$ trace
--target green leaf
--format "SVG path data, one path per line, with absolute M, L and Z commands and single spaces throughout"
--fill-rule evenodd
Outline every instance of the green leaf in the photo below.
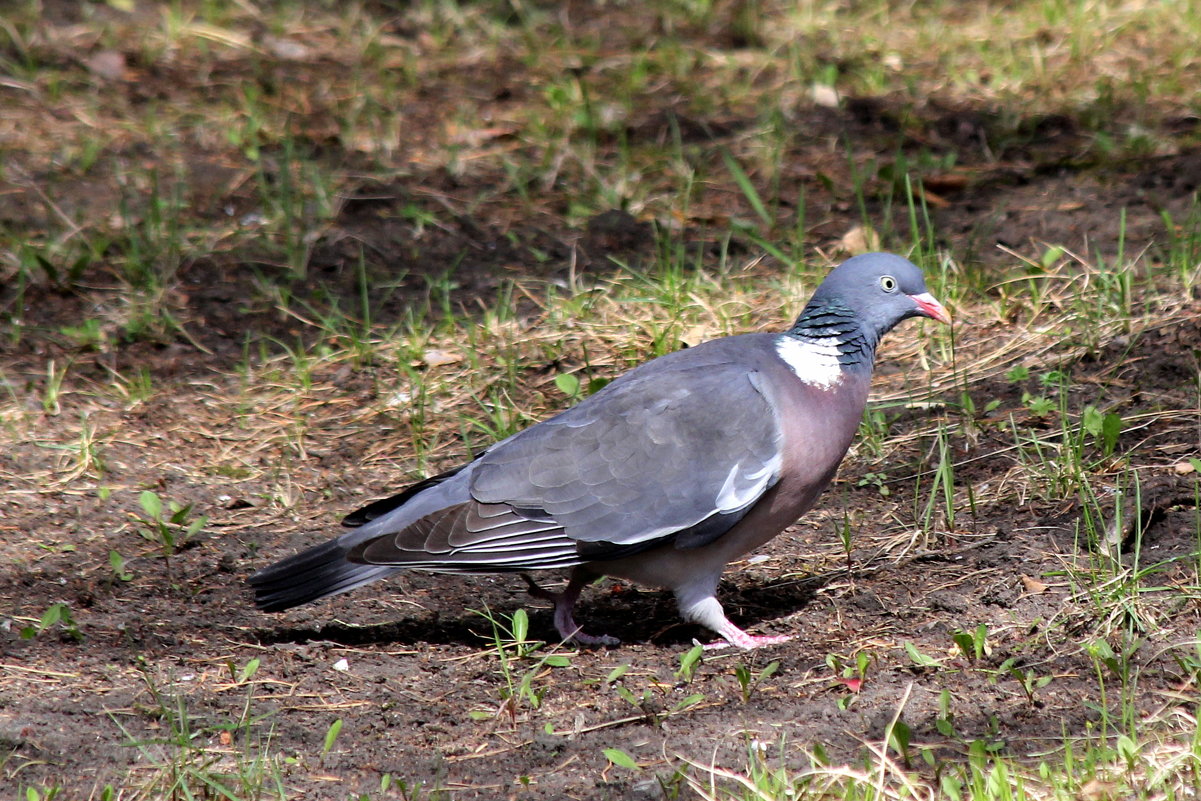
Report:
M 1119 734 L 1116 740 L 1116 744 L 1119 754 L 1129 763 L 1133 763 L 1139 752 L 1139 745 L 1131 738 L 1125 734 Z
M 141 493 L 139 497 L 140 504 L 144 511 L 152 518 L 156 520 L 160 519 L 163 508 L 161 500 L 155 492 L 147 490 Z
M 34 258 L 53 284 L 59 284 L 59 273 L 57 267 L 50 261 L 40 254 L 35 254 Z
M 898 753 L 903 756 L 907 755 L 911 739 L 911 731 L 908 725 L 898 718 L 891 729 L 889 739 L 891 744 Z
M 555 377 L 554 382 L 557 388 L 567 396 L 573 398 L 577 396 L 580 390 L 580 381 L 576 375 L 569 373 L 561 373 Z
M 132 574 L 126 570 L 126 561 L 122 555 L 116 550 L 110 550 L 109 559 L 110 565 L 115 576 L 121 581 L 130 581 L 132 578 Z
M 749 668 L 744 664 L 740 664 L 735 667 L 735 677 L 740 686 L 744 688 L 750 684 L 751 678 L 751 673 Z
M 1119 414 L 1111 412 L 1105 415 L 1102 422 L 1101 431 L 1101 438 L 1103 450 L 1107 456 L 1113 452 L 1116 446 L 1117 442 L 1122 430 L 1122 420 Z
M 621 749 L 613 748 L 605 748 L 602 752 L 606 758 L 614 765 L 636 771 L 641 769 L 632 757 Z
M 46 609 L 40 621 L 40 628 L 44 630 L 58 623 L 63 621 L 66 607 L 63 603 L 55 603 Z M 69 617 L 69 611 L 65 615 Z
M 332 748 L 339 734 L 343 724 L 343 720 L 339 717 L 331 724 L 324 737 L 323 750 L 323 754 L 328 753 Z
M 605 679 L 606 683 L 611 684 L 617 681 L 630 669 L 631 665 L 630 663 L 626 663 L 611 670 Z
M 940 778 L 940 786 L 944 795 L 951 801 L 961 801 L 963 794 L 964 782 L 949 773 L 943 773 Z
M 942 664 L 937 660 L 919 651 L 912 642 L 906 641 L 904 646 L 907 653 L 915 665 L 922 667 L 938 667 Z
M 511 631 L 514 640 L 519 643 L 526 643 L 528 632 L 528 616 L 524 609 L 517 609 L 512 616 L 511 622 L 512 626 Z
M 250 660 L 243 668 L 239 675 L 238 683 L 243 683 L 245 682 L 255 675 L 260 665 L 260 659 L 256 657 Z
M 976 415 L 976 406 L 973 398 L 966 392 L 961 392 L 961 406 L 963 410 L 968 416 L 973 417 Z
M 569 667 L 571 663 L 570 658 L 564 655 L 551 655 L 545 657 L 542 661 L 542 663 L 550 667 Z
M 677 672 L 677 676 L 684 681 L 691 681 L 697 663 L 701 660 L 703 653 L 703 646 L 698 644 L 680 656 L 680 667 Z
M 774 222 L 748 175 L 741 166 L 724 147 L 721 152 L 725 163 L 732 176 L 750 205 L 762 222 L 769 228 L 773 226 Z
M 1048 269 L 1058 262 L 1065 252 L 1063 248 L 1054 246 L 1047 249 L 1041 257 L 1040 262 L 1044 269 Z
M 1056 407 L 1053 400 L 1044 396 L 1026 396 L 1024 399 L 1028 407 L 1033 414 L 1041 417 L 1046 416 L 1052 412 Z
M 972 635 L 962 631 L 956 631 L 952 636 L 953 641 L 964 657 L 974 658 L 975 654 L 975 644 Z
M 1016 382 L 1023 381 L 1029 378 L 1030 373 L 1029 368 L 1019 365 L 1010 369 L 1006 374 L 1006 379 L 1011 382 Z
M 172 511 L 168 521 L 178 525 L 183 523 L 187 518 L 192 509 L 192 503 L 181 506 L 171 503 Z

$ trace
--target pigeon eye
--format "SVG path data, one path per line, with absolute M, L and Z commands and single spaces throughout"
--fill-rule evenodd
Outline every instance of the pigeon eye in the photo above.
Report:
M 896 291 L 898 286 L 897 280 L 892 275 L 884 275 L 880 277 L 880 285 L 885 292 L 891 293 Z

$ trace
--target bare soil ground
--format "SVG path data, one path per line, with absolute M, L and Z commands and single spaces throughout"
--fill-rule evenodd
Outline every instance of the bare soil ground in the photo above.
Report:
M 243 580 L 257 567 L 334 533 L 341 514 L 412 479 L 408 438 L 379 409 L 380 386 L 397 373 L 336 363 L 318 370 L 303 410 L 274 395 L 248 407 L 243 362 L 248 332 L 289 342 L 316 334 L 261 300 L 252 255 L 238 250 L 191 260 L 179 272 L 173 307 L 190 334 L 87 350 L 55 334 L 117 296 L 113 282 L 66 290 L 46 282 L 22 288 L 21 321 L 31 332 L 0 354 L 7 390 L 36 425 L 10 424 L 0 456 L 0 610 L 0 774 L 10 786 L 63 786 L 74 799 L 162 774 L 154 740 L 171 736 L 167 708 L 180 699 L 217 771 L 246 744 L 284 757 L 282 780 L 296 797 L 327 798 L 378 792 L 382 773 L 443 788 L 455 799 L 660 798 L 678 788 L 681 761 L 738 766 L 751 748 L 795 766 L 819 743 L 832 761 L 854 763 L 900 714 L 917 742 L 953 756 L 974 738 L 1026 753 L 1099 726 L 1106 699 L 1083 649 L 1130 623 L 1102 614 L 1077 577 L 1100 569 L 1082 537 L 1078 497 L 1006 490 L 1022 464 L 1009 419 L 1039 428 L 1020 393 L 1037 385 L 995 375 L 970 386 L 977 403 L 1001 402 L 972 425 L 938 404 L 904 410 L 891 421 L 885 454 L 856 448 L 818 509 L 727 575 L 720 594 L 732 618 L 756 632 L 795 634 L 790 643 L 755 653 L 709 653 L 690 679 L 678 675 L 679 656 L 706 633 L 679 623 L 669 596 L 606 581 L 587 592 L 579 617 L 625 642 L 614 649 L 568 651 L 571 666 L 539 669 L 533 681 L 542 705 L 502 703 L 506 685 L 487 621 L 471 610 L 531 608 L 532 637 L 552 638 L 551 618 L 514 577 L 460 579 L 417 574 L 274 617 L 253 610 Z M 845 188 L 846 156 L 829 152 L 829 132 L 848 137 L 862 152 L 957 151 L 955 176 L 928 183 L 939 246 L 983 271 L 1009 269 L 1015 261 L 994 245 L 1034 254 L 1043 242 L 1106 258 L 1164 245 L 1164 215 L 1186 217 L 1201 182 L 1201 149 L 1102 163 L 1074 159 L 1084 135 L 1072 117 L 1038 110 L 1020 125 L 1038 133 L 1008 149 L 984 149 L 994 111 L 963 105 L 893 109 L 886 98 L 798 109 L 789 180 L 806 189 L 812 243 L 831 253 L 861 218 Z M 399 176 L 371 176 L 341 188 L 346 200 L 310 250 L 309 279 L 291 287 L 297 297 L 355 299 L 360 245 L 367 246 L 369 278 L 397 285 L 375 311 L 380 320 L 428 302 L 430 282 L 452 272 L 454 304 L 469 311 L 492 302 L 504 281 L 557 281 L 653 259 L 654 237 L 638 219 L 611 212 L 574 225 L 563 221 L 570 179 L 547 190 L 532 213 L 493 192 L 503 174 L 414 169 Z M 1071 409 L 1098 403 L 1129 421 L 1117 451 L 1141 469 L 1143 506 L 1153 512 L 1137 555 L 1157 586 L 1196 585 L 1198 534 L 1191 479 L 1172 467 L 1198 450 L 1196 343 L 1201 342 L 1201 304 L 1181 296 L 1161 320 L 1083 349 L 1029 353 L 1033 376 L 1055 369 L 1072 374 Z M 1170 707 L 1189 678 L 1175 655 L 1201 626 L 1196 599 L 1160 607 L 1151 592 L 1132 614 L 1145 645 L 1130 655 L 1145 715 Z M 136 532 L 137 491 L 148 488 L 209 516 L 209 525 L 167 563 Z M 918 534 L 940 422 L 952 430 L 958 516 L 945 532 Z M 34 163 L 0 195 L 0 216 L 11 226 L 45 227 L 56 211 L 32 189 L 54 166 Z M 913 330 L 898 333 L 881 348 L 880 390 L 893 391 L 919 376 Z M 492 63 L 472 74 L 471 92 L 498 104 L 523 91 L 519 64 Z M 61 204 L 113 202 L 102 161 L 85 175 L 54 183 Z M 90 390 L 135 367 L 147 368 L 158 391 L 129 406 Z M 197 207 L 252 209 L 244 184 L 216 179 L 196 192 Z M 72 467 L 82 414 L 103 445 L 103 475 Z M 175 96 L 181 77 L 148 70 L 122 88 L 137 96 Z M 61 625 L 25 640 L 20 631 L 60 601 L 70 607 L 80 637 Z M 60 410 L 40 408 L 48 363 L 72 368 Z M 959 320 L 960 348 L 1006 335 L 1006 321 Z M 662 136 L 670 106 L 647 106 L 626 127 L 627 136 Z M 990 652 L 971 660 L 954 648 L 952 634 L 984 624 Z M 407 97 L 413 117 L 439 120 L 448 86 Z M 445 222 L 421 232 L 394 211 L 405 204 L 430 205 Z M 722 139 L 746 124 L 734 116 L 698 121 L 693 136 Z M 716 221 L 746 200 L 728 185 L 706 195 Z M 840 670 L 866 653 L 865 681 L 853 693 Z M 737 677 L 740 666 L 756 673 L 775 660 L 779 668 L 745 693 Z M 643 767 L 637 772 L 609 763 L 604 748 L 621 748 Z M 187 159 L 204 173 L 223 158 L 184 147 Z M 290 506 L 267 502 L 283 474 L 294 493 Z M 130 579 L 116 578 L 108 556 L 125 554 Z M 868 195 L 879 229 L 888 227 L 880 195 Z M 344 724 L 327 754 L 322 741 L 337 718 Z M 255 657 L 262 665 L 248 683 L 237 672 Z M 301 420 L 301 455 L 284 432 Z M 1167 119 L 1159 132 L 1170 140 L 1186 123 Z M 683 235 L 708 248 L 712 237 L 699 227 Z M 848 556 L 838 534 L 849 523 L 855 540 Z M 734 235 L 733 250 L 750 255 L 756 246 Z M 868 474 L 893 477 L 884 496 Z M 958 403 L 958 390 L 948 384 L 938 402 Z M 550 368 L 533 363 L 521 368 L 532 380 Z M 768 259 L 754 268 L 767 274 L 786 268 Z M 523 676 L 536 662 L 518 659 L 513 668 Z

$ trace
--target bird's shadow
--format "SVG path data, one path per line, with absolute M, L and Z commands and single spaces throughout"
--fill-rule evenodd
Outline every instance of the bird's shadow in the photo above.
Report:
M 494 628 L 485 616 L 476 612 L 458 610 L 448 614 L 436 611 L 382 623 L 359 625 L 336 619 L 313 625 L 279 625 L 260 627 L 252 631 L 260 644 L 328 642 L 349 646 L 400 644 L 462 645 L 478 647 L 494 642 Z M 609 634 L 630 645 L 673 646 L 712 640 L 714 635 L 699 626 L 681 621 L 671 592 L 639 590 L 604 584 L 585 591 L 577 608 L 577 621 L 591 634 Z M 725 581 L 718 594 L 728 615 L 740 626 L 767 631 L 770 621 L 789 616 L 804 608 L 837 573 L 829 573 L 768 583 L 735 585 Z M 552 619 L 552 610 L 540 604 L 530 608 L 530 639 L 556 640 Z M 526 605 L 518 601 L 493 606 L 490 613 L 500 621 Z

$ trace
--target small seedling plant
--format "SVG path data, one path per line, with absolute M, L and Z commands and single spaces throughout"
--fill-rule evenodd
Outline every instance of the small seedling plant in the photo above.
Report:
M 158 547 L 163 558 L 168 584 L 173 586 L 170 559 L 184 544 L 207 524 L 208 520 L 207 516 L 192 517 L 193 504 L 189 503 L 184 505 L 171 501 L 164 507 L 163 501 L 155 492 L 147 490 L 142 492 L 139 497 L 139 503 L 145 515 L 135 517 L 138 523 L 137 530 L 140 536 Z
M 33 639 L 46 631 L 57 627 L 64 634 L 77 642 L 83 641 L 83 636 L 74 618 L 70 608 L 66 603 L 58 602 L 49 606 L 35 625 L 23 627 L 20 631 L 21 639 Z
M 472 610 L 490 623 L 492 628 L 491 640 L 499 663 L 499 671 L 505 685 L 500 689 L 501 703 L 498 711 L 507 714 L 511 723 L 516 725 L 519 708 L 523 703 L 537 710 L 549 688 L 536 683 L 547 675 L 548 669 L 567 667 L 572 663 L 567 655 L 554 653 L 537 653 L 545 647 L 546 642 L 530 639 L 528 616 L 524 609 L 517 609 L 510 615 L 496 615 L 486 608 L 482 611 Z M 474 709 L 470 714 L 473 718 L 482 719 L 493 717 L 493 713 Z M 530 667 L 523 669 L 522 662 L 533 662 Z

